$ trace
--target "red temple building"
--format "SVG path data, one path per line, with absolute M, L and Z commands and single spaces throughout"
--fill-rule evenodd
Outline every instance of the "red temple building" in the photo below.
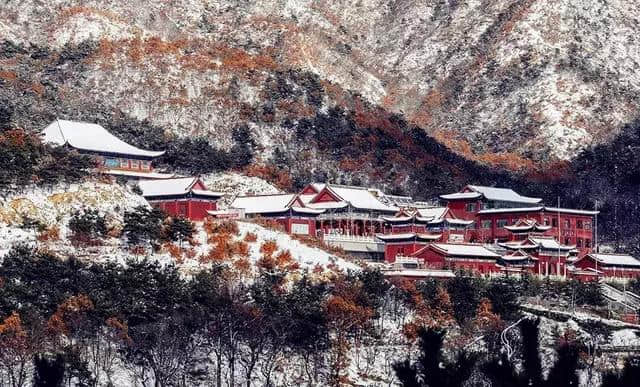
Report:
M 481 274 L 487 274 L 500 272 L 500 268 L 497 264 L 500 255 L 479 244 L 461 244 L 439 243 L 432 243 L 409 255 L 423 260 L 425 265 L 430 268 L 440 269 L 465 270 Z
M 240 196 L 235 198 L 229 208 L 242 210 L 246 218 L 254 218 L 259 217 L 273 220 L 282 225 L 288 233 L 292 234 L 316 236 L 316 218 L 325 211 L 321 209 L 306 208 L 301 202 L 296 194 L 271 194 L 267 195 Z
M 174 174 L 170 174 L 154 172 L 152 163 L 154 159 L 163 155 L 165 151 L 151 151 L 138 148 L 123 141 L 112 134 L 100 125 L 88 123 L 63 120 L 55 120 L 42 131 L 43 142 L 63 146 L 67 146 L 81 153 L 91 155 L 96 159 L 102 171 L 107 174 L 117 176 L 124 176 L 131 179 L 164 179 L 174 177 Z
M 208 215 L 208 211 L 217 210 L 217 201 L 225 194 L 207 190 L 201 179 L 197 177 L 186 177 L 184 178 L 178 178 L 158 180 L 143 180 L 138 183 L 142 191 L 142 195 L 152 206 L 163 210 L 170 215 L 183 217 L 195 221 L 203 221 Z
M 318 216 L 316 227 L 320 235 L 338 234 L 342 235 L 369 236 L 373 237 L 377 233 L 385 233 L 385 223 L 382 217 L 395 215 L 400 209 L 392 204 L 385 203 L 382 198 L 384 194 L 378 190 L 361 187 L 330 184 L 316 184 L 307 185 L 297 197 L 298 203 L 304 207 L 324 211 Z
M 510 189 L 468 185 L 461 192 L 440 196 L 454 215 L 461 219 L 475 220 L 475 229 L 469 240 L 473 242 L 491 243 L 509 241 L 512 232 L 506 227 L 525 219 L 534 220 L 541 226 L 550 226 L 543 231 L 545 236 L 555 236 L 563 245 L 575 245 L 581 256 L 585 255 L 590 252 L 594 244 L 593 235 L 594 218 L 599 211 L 580 210 L 552 207 L 548 207 L 541 204 L 541 199 L 522 196 Z
M 575 276 L 582 276 L 587 279 L 587 273 L 591 273 L 597 277 L 624 279 L 640 277 L 640 260 L 628 254 L 617 254 L 591 253 L 575 261 L 574 265 L 576 269 Z

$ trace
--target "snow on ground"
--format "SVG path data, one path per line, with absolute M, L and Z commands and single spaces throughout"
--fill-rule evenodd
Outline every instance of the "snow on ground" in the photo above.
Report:
M 37 187 L 31 188 L 18 194 L 14 194 L 0 200 L 0 223 L 14 226 L 21 225 L 25 219 L 30 219 L 41 223 L 46 226 L 63 226 L 72 214 L 85 208 L 97 209 L 101 213 L 121 217 L 124 211 L 133 209 L 138 206 L 148 206 L 147 202 L 142 197 L 131 192 L 129 188 L 120 185 L 95 182 L 85 182 L 81 184 L 62 185 L 47 189 Z
M 260 248 L 261 243 L 268 240 L 272 240 L 276 242 L 280 250 L 285 249 L 289 250 L 294 260 L 298 262 L 303 269 L 307 268 L 311 269 L 317 265 L 325 266 L 332 264 L 343 270 L 360 270 L 361 268 L 355 264 L 315 247 L 311 247 L 291 238 L 291 236 L 283 232 L 268 229 L 257 224 L 246 222 L 238 222 L 240 233 L 244 235 L 249 232 L 256 234 L 258 238 L 257 243 L 250 243 L 250 255 L 253 260 L 257 260 L 261 257 Z
M 640 330 L 628 329 L 622 329 L 616 331 L 612 333 L 610 342 L 608 344 L 615 346 L 640 346 Z
M 202 178 L 207 188 L 214 191 L 219 191 L 227 193 L 230 195 L 267 194 L 282 193 L 280 190 L 268 182 L 258 177 L 251 177 L 233 172 L 225 172 L 221 173 L 203 175 Z

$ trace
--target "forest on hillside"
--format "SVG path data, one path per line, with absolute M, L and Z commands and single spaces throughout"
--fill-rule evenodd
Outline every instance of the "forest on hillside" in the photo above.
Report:
M 379 271 L 336 272 L 331 279 L 319 280 L 310 273 L 294 279 L 274 265 L 260 264 L 260 274 L 252 281 L 242 281 L 222 263 L 186 279 L 174 266 L 160 266 L 143 258 L 125 263 L 88 264 L 73 257 L 57 257 L 22 246 L 12 249 L 0 265 L 0 384 L 13 386 L 37 385 L 123 385 L 134 379 L 143 385 L 167 386 L 208 385 L 343 385 L 359 380 L 388 383 L 397 377 L 407 386 L 428 385 L 416 378 L 412 384 L 410 374 L 423 373 L 429 378 L 457 378 L 460 384 L 468 379 L 478 383 L 509 373 L 515 381 L 532 377 L 535 366 L 540 380 L 541 353 L 535 339 L 515 333 L 507 338 L 512 348 L 530 348 L 513 350 L 509 362 L 500 363 L 501 333 L 506 327 L 524 317 L 518 303 L 521 298 L 538 296 L 561 303 L 571 299 L 573 304 L 598 308 L 604 304 L 598 286 L 574 281 L 565 283 L 541 281 L 531 278 L 486 280 L 462 275 L 445 282 L 388 282 Z M 561 355 L 547 380 L 574 380 L 581 371 L 597 379 L 592 344 L 567 327 L 556 337 L 554 347 Z M 522 358 L 538 359 L 526 375 L 511 368 Z M 592 334 L 610 335 L 605 326 L 581 326 Z M 423 366 L 442 358 L 446 365 L 444 371 Z M 264 250 L 265 263 L 270 252 Z M 419 358 L 422 351 L 429 359 Z M 412 365 L 415 359 L 424 365 Z

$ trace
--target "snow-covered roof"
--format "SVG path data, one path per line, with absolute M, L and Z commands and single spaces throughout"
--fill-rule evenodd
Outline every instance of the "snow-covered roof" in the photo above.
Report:
M 133 171 L 110 169 L 106 169 L 108 170 L 101 171 L 106 174 L 118 176 L 123 176 L 140 178 L 149 179 L 168 179 L 177 177 L 176 173 L 170 173 L 148 172 L 137 172 Z
M 380 211 L 393 213 L 397 212 L 399 208 L 387 205 L 380 201 L 373 193 L 378 191 L 362 187 L 327 184 L 324 188 L 339 200 L 337 202 L 332 201 L 309 203 L 306 207 L 317 208 L 342 208 L 350 205 L 355 208 L 363 210 Z
M 190 191 L 197 195 L 204 196 L 217 197 L 221 197 L 225 195 L 224 193 L 207 190 L 195 189 L 193 189 Z
M 244 209 L 246 214 L 272 213 L 283 212 L 287 211 L 291 203 L 297 195 L 295 194 L 274 194 L 272 195 L 240 196 L 235 198 L 229 207 L 234 208 Z
M 541 247 L 541 248 L 549 250 L 551 249 L 556 250 L 560 249 L 561 250 L 571 250 L 575 248 L 575 246 L 563 245 L 558 242 L 555 238 L 551 237 L 529 237 L 529 240 Z
M 311 183 L 311 186 L 318 192 L 322 191 L 326 186 L 326 184 L 324 183 Z
M 142 196 L 147 197 L 168 196 L 185 195 L 190 192 L 197 195 L 213 197 L 221 197 L 225 195 L 223 193 L 200 189 L 193 189 L 194 185 L 199 181 L 199 177 L 184 177 L 180 178 L 155 180 L 143 180 L 138 182 L 138 185 L 142 191 Z
M 608 254 L 596 253 L 592 253 L 588 256 L 596 260 L 600 263 L 607 265 L 624 266 L 635 266 L 640 267 L 640 260 L 630 255 L 626 254 Z
M 292 206 L 291 209 L 296 212 L 300 213 L 313 214 L 321 214 L 325 212 L 325 210 L 323 209 L 318 209 L 306 208 L 302 207 Z
M 428 277 L 447 278 L 454 278 L 456 274 L 449 270 L 441 270 L 419 269 L 406 269 L 388 269 L 382 270 L 382 274 L 387 277 L 409 277 L 424 278 Z
M 569 209 L 565 208 L 549 207 L 544 207 L 544 210 L 549 212 L 553 212 L 558 213 L 556 212 L 564 213 L 582 215 L 595 215 L 599 214 L 599 211 L 589 210 Z
M 344 208 L 348 206 L 350 204 L 345 201 L 339 201 L 337 202 L 327 202 L 309 203 L 305 205 L 309 208 L 322 209 L 333 209 Z
M 440 195 L 440 199 L 441 198 L 445 200 L 450 200 L 471 199 L 481 198 L 482 194 L 475 192 L 465 192 L 461 193 L 454 193 L 450 194 Z
M 429 240 L 431 241 L 440 239 L 442 235 L 441 234 L 437 234 L 415 233 L 412 232 L 408 233 L 386 234 L 376 234 L 376 238 L 384 241 L 388 241 L 401 240 L 415 238 L 423 240 Z
M 44 142 L 60 145 L 68 144 L 72 147 L 80 150 L 104 153 L 143 157 L 158 157 L 165 153 L 164 151 L 151 151 L 138 148 L 123 141 L 112 134 L 103 127 L 99 125 L 90 123 L 62 120 L 55 120 L 44 129 L 42 133 Z
M 536 230 L 534 231 L 543 232 L 551 229 L 551 225 L 542 225 L 538 223 L 536 219 L 520 219 L 513 225 L 509 226 L 509 225 L 503 227 L 512 232 L 526 232 Z
M 430 245 L 448 255 L 457 256 L 482 257 L 491 258 L 498 258 L 501 256 L 493 252 L 481 245 L 465 244 L 453 244 L 439 243 L 435 243 Z
M 541 211 L 545 208 L 543 206 L 539 206 L 537 207 L 532 207 L 510 208 L 487 209 L 479 210 L 478 214 L 492 214 L 502 213 L 525 212 L 534 212 Z
M 484 209 L 477 212 L 480 214 L 492 214 L 503 213 L 526 212 L 533 212 L 544 211 L 552 213 L 563 213 L 581 215 L 591 215 L 589 216 L 597 215 L 600 211 L 571 209 L 552 207 L 537 206 L 535 207 L 505 208 L 491 209 Z
M 509 249 L 533 249 L 538 247 L 539 245 L 527 239 L 528 240 L 516 241 L 512 241 L 500 243 L 497 244 L 500 246 Z
M 306 205 L 307 204 L 317 195 L 315 194 L 300 194 L 302 195 L 298 195 L 298 197 L 302 202 L 302 203 Z
M 448 210 L 448 208 L 446 207 L 430 207 L 428 208 L 420 208 L 416 210 L 418 216 L 425 218 L 431 218 L 435 219 L 444 217 Z
M 354 207 L 360 209 L 392 212 L 396 212 L 400 209 L 394 206 L 389 206 L 383 203 L 369 190 L 365 188 L 329 184 L 327 187 L 330 191 L 334 193 L 344 201 L 348 202 Z
M 400 240 L 405 239 L 413 238 L 417 236 L 417 234 L 415 233 L 399 233 L 395 234 L 377 234 L 376 237 L 384 241 Z
M 540 198 L 536 198 L 524 196 L 521 195 L 511 189 L 505 188 L 490 187 L 486 186 L 469 185 L 466 187 L 475 192 L 481 193 L 486 199 L 496 201 L 502 201 L 520 203 L 527 203 L 532 204 L 539 203 L 543 200 Z
M 399 223 L 408 222 L 414 219 L 414 217 L 410 216 L 404 216 L 392 217 L 382 216 L 381 219 L 383 219 L 385 221 L 393 223 Z

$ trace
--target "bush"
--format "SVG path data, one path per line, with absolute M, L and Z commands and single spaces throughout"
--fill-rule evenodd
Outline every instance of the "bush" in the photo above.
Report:
M 107 229 L 105 216 L 100 214 L 96 209 L 88 209 L 83 212 L 74 212 L 69 221 L 68 227 L 73 232 L 72 240 L 88 244 L 95 243 L 97 239 L 102 238 L 107 234 Z

